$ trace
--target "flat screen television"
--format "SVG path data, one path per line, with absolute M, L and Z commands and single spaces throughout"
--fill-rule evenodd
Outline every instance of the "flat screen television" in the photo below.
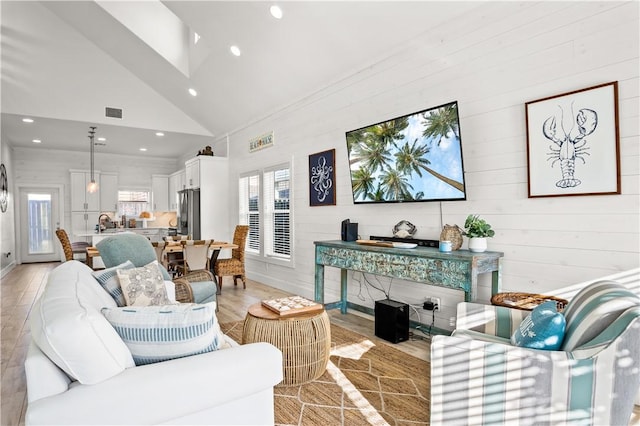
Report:
M 462 149 L 457 100 L 446 104 L 392 119 L 358 129 L 346 132 L 346 138 L 353 199 L 356 204 L 466 200 Z

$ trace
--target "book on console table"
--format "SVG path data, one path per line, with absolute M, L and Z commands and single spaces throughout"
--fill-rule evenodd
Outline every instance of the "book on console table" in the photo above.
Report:
M 293 296 L 289 297 L 267 300 L 261 302 L 264 307 L 282 316 L 287 316 L 300 313 L 320 311 L 323 309 L 323 305 L 299 296 Z

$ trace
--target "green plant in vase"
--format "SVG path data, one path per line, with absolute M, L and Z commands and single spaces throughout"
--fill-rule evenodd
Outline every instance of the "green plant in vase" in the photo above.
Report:
M 469 250 L 473 252 L 484 252 L 487 247 L 487 243 L 486 239 L 494 236 L 496 232 L 492 229 L 491 225 L 477 215 L 469 215 L 466 219 L 464 227 L 463 235 L 469 237 Z

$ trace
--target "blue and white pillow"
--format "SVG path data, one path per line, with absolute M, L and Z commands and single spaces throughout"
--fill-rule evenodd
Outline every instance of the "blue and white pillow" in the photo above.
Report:
M 127 260 L 126 262 L 113 267 L 102 270 L 91 272 L 94 277 L 108 294 L 115 300 L 117 306 L 121 307 L 126 306 L 126 303 L 117 273 L 117 270 L 121 269 L 125 270 L 134 268 L 135 266 L 131 261 Z
M 564 315 L 557 311 L 556 301 L 548 301 L 539 305 L 523 320 L 518 328 L 511 336 L 511 343 L 516 346 L 535 349 L 548 350 L 559 350 L 564 339 L 566 323 Z
M 215 313 L 215 302 L 204 304 L 194 304 L 190 303 L 173 305 L 136 307 L 132 306 L 117 308 L 103 308 L 102 313 L 115 329 L 129 349 L 136 365 L 142 365 L 209 352 L 220 349 L 225 343 L 223 334 L 219 326 Z

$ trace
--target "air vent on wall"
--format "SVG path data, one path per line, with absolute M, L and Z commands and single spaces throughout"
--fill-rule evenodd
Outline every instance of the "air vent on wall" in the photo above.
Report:
M 122 109 L 107 107 L 106 106 L 105 111 L 106 117 L 117 118 L 122 119 Z

